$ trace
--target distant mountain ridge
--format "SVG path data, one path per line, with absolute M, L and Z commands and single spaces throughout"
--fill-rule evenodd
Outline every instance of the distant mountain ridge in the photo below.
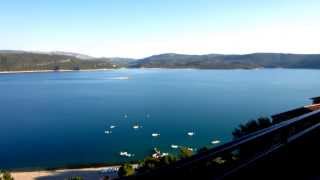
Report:
M 257 53 L 241 55 L 227 55 L 219 54 L 197 55 L 190 55 L 169 53 L 167 54 L 163 54 L 151 56 L 146 58 L 135 61 L 129 65 L 132 67 L 157 68 L 188 68 L 211 69 L 230 69 L 241 68 L 245 69 L 260 68 L 299 68 L 316 69 L 320 69 L 320 54 L 296 54 L 274 53 Z
M 256 53 L 241 55 L 207 54 L 209 55 L 191 55 L 171 53 L 156 55 L 140 59 L 123 58 L 115 57 L 101 57 L 99 58 L 77 53 L 57 51 L 51 52 L 34 52 L 10 50 L 0 50 L 0 71 L 50 70 L 68 69 L 72 70 L 87 69 L 93 69 L 116 68 L 122 67 L 135 68 L 187 68 L 210 69 L 242 69 L 265 68 L 295 68 L 320 69 L 320 54 L 296 54 L 274 53 Z

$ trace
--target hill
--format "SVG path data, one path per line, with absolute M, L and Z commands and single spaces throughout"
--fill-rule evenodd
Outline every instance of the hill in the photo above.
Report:
M 115 68 L 116 63 L 112 63 L 110 59 L 100 59 L 96 58 L 84 59 L 85 56 L 80 56 L 83 58 L 79 58 L 79 54 L 71 54 L 65 55 L 62 53 L 38 53 L 34 52 L 14 51 L 9 51 L 0 51 L 0 71 L 16 71 L 39 70 L 55 70 L 64 69 L 68 70 L 91 69 Z
M 119 58 L 108 58 L 104 57 L 98 58 L 76 53 L 64 52 L 34 52 L 20 51 L 2 50 L 0 53 L 0 71 L 15 71 L 38 70 L 54 70 L 65 69 L 69 70 L 90 69 L 119 68 L 117 67 L 142 68 L 187 68 L 210 69 L 242 69 L 265 68 L 295 68 L 316 69 L 320 69 L 320 54 L 295 54 L 273 53 L 258 53 L 242 55 L 226 55 L 220 54 L 194 55 L 176 54 L 172 53 L 156 55 L 141 59 Z
M 163 54 L 151 56 L 146 58 L 135 61 L 130 63 L 130 67 L 134 67 L 157 68 L 188 68 L 211 69 L 230 69 L 241 68 L 245 69 L 260 68 L 299 68 L 320 69 L 320 54 L 312 54 L 308 55 L 304 54 L 294 54 L 272 53 L 258 53 L 242 55 L 223 55 L 219 54 L 197 55 L 192 55 L 176 54 L 171 53 L 167 54 Z

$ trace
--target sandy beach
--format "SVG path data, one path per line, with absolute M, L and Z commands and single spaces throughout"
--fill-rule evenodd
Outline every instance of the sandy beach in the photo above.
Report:
M 113 179 L 117 178 L 117 173 L 116 173 L 119 167 L 120 166 L 105 166 L 107 167 L 90 168 L 70 169 L 52 170 L 44 171 L 46 170 L 35 171 L 15 172 L 11 172 L 11 174 L 15 180 L 63 180 L 69 178 L 69 177 L 80 176 L 86 180 L 97 180 L 101 179 L 105 176 L 109 176 L 109 178 Z

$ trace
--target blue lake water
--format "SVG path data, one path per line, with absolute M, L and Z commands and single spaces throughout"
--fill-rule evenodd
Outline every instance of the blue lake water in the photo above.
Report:
M 197 148 L 208 145 L 213 140 L 218 139 L 225 142 L 232 138 L 231 133 L 238 124 L 260 116 L 266 116 L 310 103 L 307 98 L 320 95 L 320 70 L 298 70 L 276 69 L 250 70 L 202 70 L 182 69 L 178 70 L 158 69 L 123 69 L 109 71 L 42 73 L 7 74 L 0 74 L 0 168 L 26 168 L 53 167 L 73 164 L 98 163 L 117 163 L 131 160 L 140 159 L 149 154 L 153 147 L 159 147 L 163 152 L 172 151 L 169 145 L 174 144 Z M 123 158 L 118 155 L 121 150 L 136 154 L 134 158 Z M 110 125 L 117 125 L 108 136 L 104 131 L 108 129 Z M 135 131 L 132 126 L 137 123 L 144 127 Z M 185 134 L 190 131 L 194 131 L 195 135 L 191 138 Z M 160 137 L 154 138 L 150 135 L 155 132 L 160 133 Z

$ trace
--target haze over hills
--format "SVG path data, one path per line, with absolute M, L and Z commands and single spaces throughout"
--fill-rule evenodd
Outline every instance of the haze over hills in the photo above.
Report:
M 2 50 L 0 53 L 0 71 L 38 70 L 52 70 L 67 69 L 71 70 L 88 69 L 116 68 L 120 67 L 139 68 L 188 68 L 211 69 L 233 69 L 272 68 L 295 68 L 320 69 L 320 54 L 295 54 L 273 53 L 257 53 L 241 55 L 227 55 L 219 54 L 197 55 L 190 55 L 170 53 L 151 56 L 143 59 L 118 58 L 108 58 L 104 57 L 98 58 L 77 53 L 54 51 L 56 52 L 32 52 L 24 51 Z

